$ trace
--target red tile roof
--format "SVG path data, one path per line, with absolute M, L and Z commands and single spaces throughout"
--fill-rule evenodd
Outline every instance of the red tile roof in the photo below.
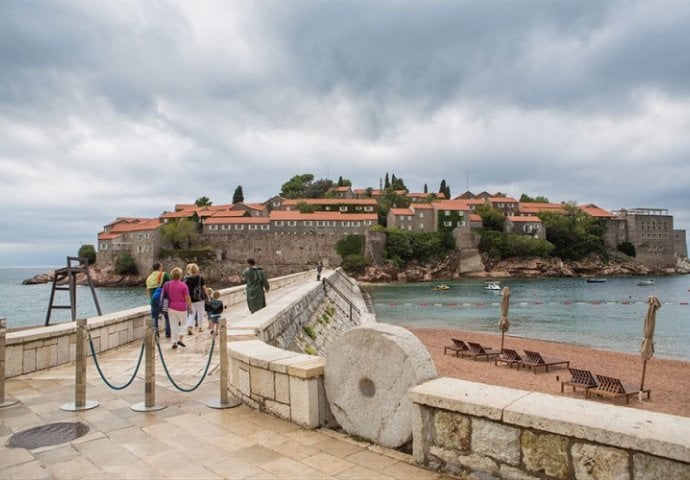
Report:
M 241 216 L 243 217 L 230 217 L 226 216 L 218 217 L 214 216 L 207 219 L 204 223 L 205 225 L 228 224 L 269 224 L 269 218 L 267 217 Z
M 377 202 L 374 198 L 355 199 L 333 198 L 320 198 L 316 199 L 309 198 L 305 199 L 285 199 L 282 206 L 295 206 L 301 203 L 312 205 L 365 205 L 376 206 Z
M 602 218 L 612 218 L 614 217 L 613 213 L 605 210 L 593 204 L 588 204 L 586 205 L 579 205 L 578 208 L 589 215 L 593 217 Z
M 378 214 L 346 213 L 327 211 L 318 211 L 311 213 L 302 213 L 298 211 L 272 211 L 269 218 L 273 221 L 278 220 L 302 220 L 325 221 L 362 221 L 367 220 L 378 221 Z
M 531 215 L 527 215 L 525 216 L 511 216 L 507 217 L 511 222 L 516 223 L 542 223 L 540 218 L 536 216 Z
M 518 209 L 521 214 L 534 214 L 540 212 L 565 213 L 564 204 L 560 203 L 551 203 L 529 202 L 520 202 Z
M 162 224 L 158 218 L 119 218 L 105 227 L 109 229 L 109 232 L 102 232 L 98 234 L 98 240 L 114 239 L 124 234 L 139 231 L 150 231 L 159 228 Z

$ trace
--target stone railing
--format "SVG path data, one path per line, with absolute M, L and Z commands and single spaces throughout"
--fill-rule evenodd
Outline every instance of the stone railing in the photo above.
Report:
M 76 353 L 76 323 L 68 322 L 7 333 L 5 355 L 6 377 L 11 377 L 65 364 L 75 361 Z M 104 352 L 143 338 L 145 322 L 150 320 L 150 309 L 147 305 L 114 313 L 88 318 L 88 328 L 97 353 Z M 312 279 L 313 272 L 304 272 L 268 280 L 273 291 L 297 283 L 303 282 L 307 278 Z M 245 286 L 237 286 L 221 290 L 221 299 L 227 306 L 246 301 Z
M 416 462 L 452 474 L 487 473 L 497 478 L 541 479 L 545 477 L 571 479 L 613 479 L 690 478 L 690 419 L 601 403 L 469 382 L 448 378 L 437 378 L 410 389 L 408 395 L 413 403 L 413 454 Z

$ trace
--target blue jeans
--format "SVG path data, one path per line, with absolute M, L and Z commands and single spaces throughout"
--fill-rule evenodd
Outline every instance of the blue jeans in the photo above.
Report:
M 157 331 L 158 327 L 158 320 L 160 315 L 162 314 L 164 318 L 165 324 L 165 333 L 166 337 L 170 337 L 171 333 L 169 316 L 167 311 L 161 311 L 158 304 L 152 305 L 151 306 L 151 312 L 152 324 L 153 328 Z

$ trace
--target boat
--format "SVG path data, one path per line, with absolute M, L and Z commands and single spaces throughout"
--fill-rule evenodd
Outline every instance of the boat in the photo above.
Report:
M 432 289 L 435 291 L 441 291 L 448 290 L 450 287 L 448 285 L 444 284 L 439 284 L 441 285 L 437 285 Z
M 642 286 L 656 285 L 655 284 L 655 280 L 653 279 L 643 279 L 645 280 L 641 280 L 637 281 L 637 285 Z
M 587 278 L 586 281 L 588 283 L 602 283 L 606 282 L 606 279 L 598 278 Z
M 500 286 L 498 282 L 491 281 L 487 281 L 484 288 L 486 289 L 484 290 L 496 291 L 500 291 Z

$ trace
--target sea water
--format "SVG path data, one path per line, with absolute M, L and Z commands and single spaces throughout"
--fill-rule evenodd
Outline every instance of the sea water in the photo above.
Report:
M 655 285 L 637 286 L 640 277 L 624 277 L 608 278 L 602 283 L 588 283 L 582 278 L 505 279 L 500 282 L 501 288 L 508 287 L 511 292 L 509 312 L 510 328 L 507 335 L 560 342 L 634 354 L 639 353 L 649 296 L 657 296 L 662 305 L 656 315 L 656 326 L 654 338 L 655 356 L 690 361 L 690 276 L 655 277 Z M 411 327 L 436 327 L 497 333 L 500 316 L 501 292 L 484 290 L 485 282 L 481 280 L 464 280 L 445 283 L 450 289 L 439 291 L 433 289 L 437 283 L 381 284 L 367 285 L 363 288 L 371 295 L 377 321 Z
M 656 356 L 690 361 L 690 276 L 655 277 L 655 285 L 637 286 L 638 277 L 607 278 L 605 283 L 588 283 L 579 278 L 551 279 L 505 279 L 500 286 L 511 289 L 509 317 L 511 324 L 508 335 L 562 342 L 635 354 L 639 353 L 649 295 L 656 295 L 663 304 L 658 311 L 654 340 Z M 486 291 L 482 280 L 448 281 L 449 290 L 433 291 L 434 283 L 416 283 L 367 285 L 363 288 L 371 294 L 377 321 L 403 326 L 452 328 L 498 333 L 501 291 Z M 22 281 L 38 274 L 52 271 L 57 267 L 32 267 L 28 268 L 0 268 L 0 317 L 5 317 L 9 328 L 44 325 L 53 284 L 22 285 Z M 149 304 L 144 288 L 108 288 L 95 288 L 102 314 L 111 313 Z M 89 287 L 77 286 L 77 317 L 91 317 L 98 314 Z M 71 321 L 70 310 L 53 310 L 50 324 Z M 68 304 L 67 292 L 56 292 L 56 304 Z

